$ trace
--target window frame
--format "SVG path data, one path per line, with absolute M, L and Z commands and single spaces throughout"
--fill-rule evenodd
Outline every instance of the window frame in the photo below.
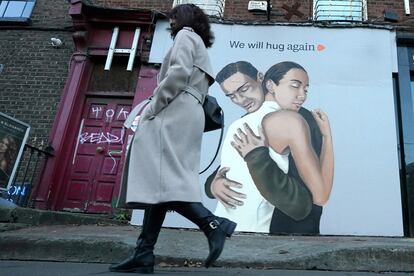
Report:
M 368 11 L 367 0 L 313 0 L 313 20 L 319 22 L 363 22 L 367 20 L 368 20 Z M 333 16 L 333 19 L 329 19 L 329 16 L 320 16 L 323 18 L 319 19 L 317 17 L 317 3 L 320 1 L 325 1 L 340 2 L 340 1 L 347 2 L 361 2 L 361 18 L 359 19 L 347 19 L 345 15 L 340 15 L 340 14 Z M 352 13 L 356 11 L 348 10 L 350 11 L 343 11 L 346 12 Z M 340 17 L 344 17 L 341 20 Z M 342 11 L 337 11 L 340 12 Z
M 35 8 L 36 2 L 36 0 L 1 0 L 0 2 L 0 6 L 1 8 L 4 3 L 5 5 L 4 7 L 0 9 L 0 23 L 1 25 L 8 24 L 24 24 L 26 25 L 31 23 L 31 17 Z M 24 2 L 24 6 L 21 9 L 20 15 L 12 16 L 5 16 L 7 12 L 11 10 L 10 4 L 18 4 L 14 2 Z M 30 3 L 30 6 L 27 5 Z
M 223 17 L 224 13 L 225 5 L 225 0 L 174 0 L 173 3 L 172 7 L 175 7 L 176 5 L 183 4 L 193 4 L 201 8 L 206 14 L 210 16 Z M 216 9 L 212 8 L 208 8 L 212 6 L 218 8 Z

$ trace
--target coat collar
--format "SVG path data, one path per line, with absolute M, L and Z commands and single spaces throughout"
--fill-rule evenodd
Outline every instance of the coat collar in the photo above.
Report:
M 183 28 L 183 29 L 193 32 L 194 32 L 193 28 L 186 26 L 184 27 Z

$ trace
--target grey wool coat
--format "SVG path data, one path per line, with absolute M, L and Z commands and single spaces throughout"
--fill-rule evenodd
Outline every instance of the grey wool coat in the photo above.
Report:
M 141 208 L 151 204 L 173 201 L 196 202 L 201 202 L 201 189 L 199 183 L 199 175 L 201 144 L 205 119 L 202 104 L 210 86 L 214 81 L 214 76 L 206 48 L 200 36 L 189 27 L 185 27 L 176 34 L 173 45 L 164 58 L 158 78 L 158 84 L 153 93 L 153 97 L 142 113 L 140 121 L 129 148 L 124 169 L 118 203 L 118 207 L 129 208 Z

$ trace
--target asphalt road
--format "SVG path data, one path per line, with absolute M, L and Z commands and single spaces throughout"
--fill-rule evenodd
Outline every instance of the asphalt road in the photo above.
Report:
M 75 263 L 55 262 L 15 261 L 0 261 L 0 276 L 83 276 L 96 275 L 100 276 L 131 275 L 137 275 L 139 274 L 114 273 L 108 272 L 108 264 Z M 220 268 L 216 267 L 207 269 L 194 267 L 179 267 L 174 268 L 168 267 L 157 267 L 153 275 L 199 275 L 210 276 L 215 275 L 236 276 L 245 276 L 258 275 L 269 276 L 273 275 L 282 276 L 366 276 L 414 276 L 414 273 L 391 273 L 353 272 L 312 271 L 263 270 L 251 269 Z

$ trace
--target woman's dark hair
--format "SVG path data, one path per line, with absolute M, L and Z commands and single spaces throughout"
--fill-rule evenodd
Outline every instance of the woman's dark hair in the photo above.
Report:
M 277 85 L 278 85 L 280 81 L 286 74 L 286 73 L 292 69 L 298 69 L 302 70 L 306 73 L 308 72 L 300 65 L 294 62 L 289 61 L 285 61 L 276 64 L 269 68 L 265 74 L 263 79 L 262 86 L 265 95 L 266 94 L 268 93 L 266 86 L 267 81 L 271 80 Z
M 7 165 L 7 169 L 6 167 L 7 172 L 5 173 L 10 173 L 10 169 L 11 169 L 14 162 L 13 162 L 16 156 L 17 152 L 17 146 L 15 140 L 12 136 L 8 135 L 4 136 L 6 137 L 1 138 L 1 140 L 6 139 L 8 142 L 7 150 L 4 157 Z
M 232 63 L 228 64 L 220 70 L 220 71 L 216 76 L 216 81 L 220 84 L 230 77 L 238 72 L 239 72 L 250 77 L 251 79 L 256 80 L 258 75 L 258 70 L 250 63 L 246 61 L 239 61 Z
M 180 30 L 184 27 L 191 27 L 202 39 L 206 47 L 208 48 L 212 46 L 214 41 L 214 36 L 211 29 L 208 16 L 203 12 L 200 8 L 193 4 L 183 4 L 175 6 L 168 14 L 168 17 L 175 20 L 175 25 L 171 29 L 171 36 L 174 38 Z

